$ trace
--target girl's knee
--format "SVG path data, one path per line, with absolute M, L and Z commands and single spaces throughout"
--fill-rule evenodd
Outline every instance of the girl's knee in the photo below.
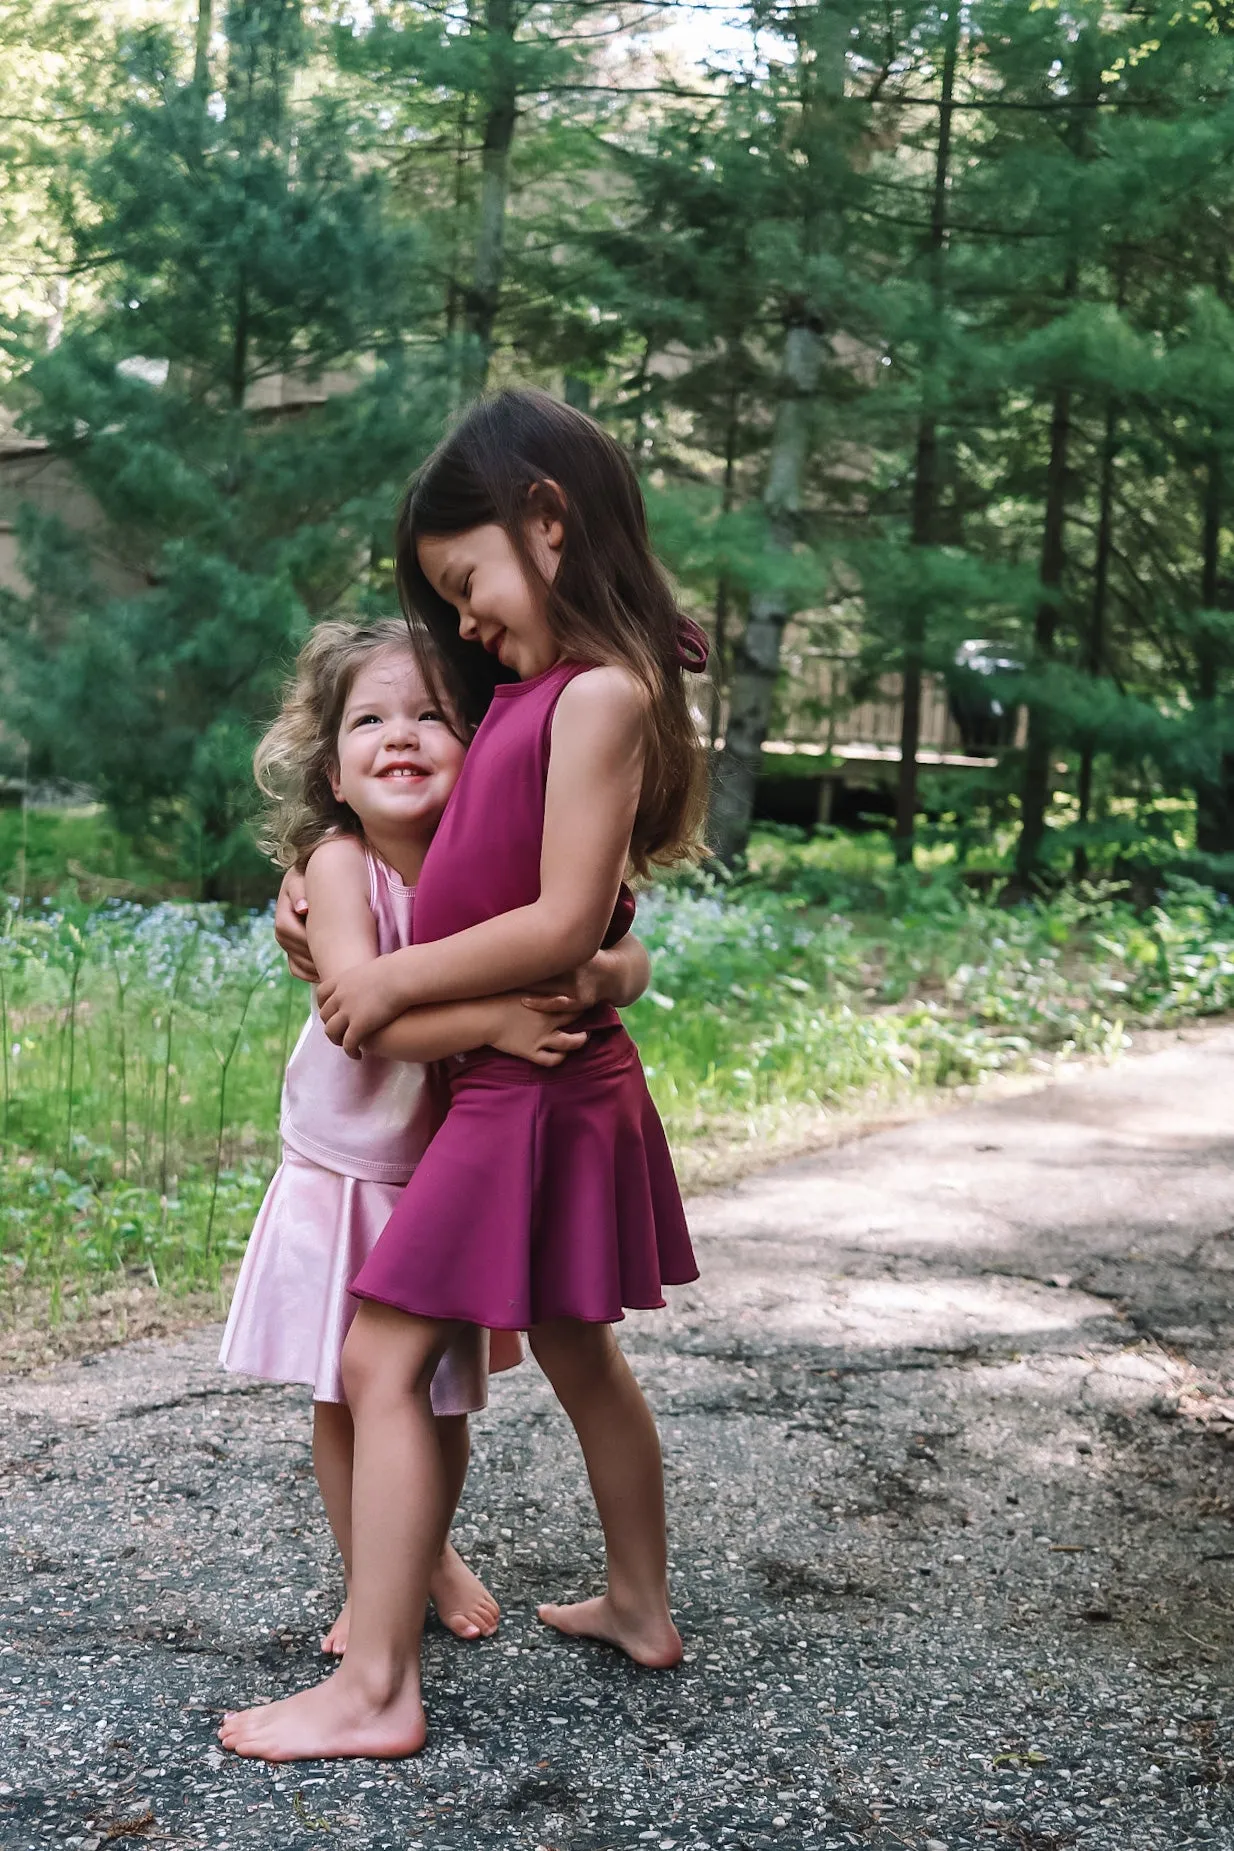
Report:
M 379 1379 L 379 1364 L 375 1346 L 358 1318 L 353 1323 L 345 1338 L 341 1354 L 341 1378 L 348 1405 L 354 1410 L 364 1402 L 373 1383 Z
M 433 1327 L 366 1303 L 359 1310 L 344 1341 L 341 1360 L 342 1382 L 348 1405 L 354 1413 L 380 1400 L 403 1399 L 422 1393 L 427 1401 L 431 1378 L 442 1343 Z
M 582 1386 L 593 1384 L 602 1377 L 623 1366 L 623 1359 L 611 1327 L 606 1324 L 589 1324 L 574 1320 L 562 1320 L 533 1328 L 528 1334 L 530 1347 L 538 1364 L 558 1392 L 575 1384 Z

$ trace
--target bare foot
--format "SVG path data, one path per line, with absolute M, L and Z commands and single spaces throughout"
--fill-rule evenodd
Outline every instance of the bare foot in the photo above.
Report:
M 498 1604 L 482 1583 L 466 1565 L 452 1544 L 448 1543 L 430 1582 L 431 1597 L 441 1622 L 459 1638 L 468 1639 L 491 1636 L 496 1632 L 500 1614 Z M 322 1653 L 341 1657 L 346 1653 L 350 1628 L 350 1601 L 348 1597 L 333 1624 L 321 1641 Z
M 417 1753 L 424 1745 L 426 1726 L 416 1677 L 410 1674 L 399 1689 L 385 1701 L 377 1699 L 345 1665 L 318 1686 L 282 1701 L 226 1714 L 218 1734 L 223 1747 L 239 1755 L 274 1762 L 344 1757 L 400 1758 Z
M 641 1665 L 650 1668 L 670 1668 L 681 1660 L 683 1649 L 681 1639 L 666 1609 L 656 1614 L 618 1613 L 609 1595 L 566 1605 L 545 1604 L 538 1607 L 538 1615 L 543 1622 L 570 1636 L 594 1637 L 617 1647 Z
M 430 1582 L 430 1596 L 441 1622 L 458 1637 L 468 1639 L 491 1636 L 497 1629 L 500 1611 L 496 1601 L 448 1541 Z
M 322 1653 L 341 1657 L 346 1651 L 349 1636 L 350 1622 L 350 1598 L 348 1595 L 340 1612 L 321 1642 Z

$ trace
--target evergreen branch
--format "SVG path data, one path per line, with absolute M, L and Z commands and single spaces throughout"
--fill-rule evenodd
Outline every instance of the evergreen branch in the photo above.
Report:
M 1177 645 L 1174 639 L 1164 635 L 1153 621 L 1152 612 L 1157 601 L 1153 599 L 1151 589 L 1144 586 L 1127 557 L 1116 547 L 1112 553 L 1145 600 L 1144 604 L 1137 604 L 1122 587 L 1113 587 L 1114 595 L 1137 622 L 1142 634 L 1156 649 L 1163 660 L 1171 664 L 1175 677 L 1184 684 L 1188 679 L 1191 666 L 1185 654 Z
M 1129 522 L 1145 549 L 1151 555 L 1158 574 L 1181 603 L 1187 600 L 1189 589 L 1185 581 L 1180 579 L 1177 562 L 1164 546 L 1152 522 L 1124 498 L 1118 497 L 1115 505 L 1119 514 Z
M 123 112 L 112 112 L 86 111 L 80 114 L 67 114 L 50 117 L 0 113 L 0 122 L 10 122 L 32 127 L 55 128 L 67 123 L 93 122 L 104 124 L 115 124 L 123 121 Z
M 542 96 L 593 93 L 600 93 L 613 97 L 650 96 L 714 102 L 721 100 L 722 93 L 717 89 L 708 91 L 690 90 L 678 85 L 648 86 L 623 86 L 616 90 L 612 84 L 588 83 L 552 83 L 527 90 L 521 94 Z
M 1145 107 L 1141 98 L 1088 98 L 1076 97 L 1036 101 L 1021 101 L 1002 98 L 965 101 L 953 100 L 949 106 L 954 111 L 977 112 L 994 112 L 1003 111 L 1036 114 L 1104 110 L 1153 112 Z M 878 97 L 855 95 L 847 100 L 858 106 L 870 105 L 891 108 L 917 108 L 938 109 L 942 107 L 941 99 L 903 96 Z M 1199 99 L 1221 105 L 1228 99 L 1223 95 L 1210 99 Z
M 948 219 L 947 234 L 961 233 L 965 235 L 1048 240 L 1061 235 L 1056 229 L 1034 230 L 1003 225 L 993 226 L 966 224 L 961 221 Z M 931 228 L 930 222 L 910 219 L 882 211 L 877 208 L 850 202 L 849 210 L 861 216 L 927 234 Z
M 885 0 L 884 8 L 885 42 L 883 63 L 864 100 L 869 103 L 878 103 L 883 88 L 889 80 L 898 58 L 899 52 L 895 15 L 889 0 Z

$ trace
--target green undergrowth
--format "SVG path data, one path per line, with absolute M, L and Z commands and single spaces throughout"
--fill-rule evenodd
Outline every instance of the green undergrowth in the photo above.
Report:
M 0 891 L 29 905 L 68 891 L 98 901 L 111 896 L 152 901 L 166 897 L 191 897 L 196 891 L 196 876 L 169 850 L 155 844 L 137 845 L 121 832 L 96 804 L 74 808 L 40 809 L 0 808 Z
M 676 1145 L 719 1134 L 763 1145 L 800 1129 L 803 1111 L 818 1117 L 942 1089 L 979 1085 L 991 1075 L 1047 1068 L 1061 1056 L 1118 1054 L 1132 1027 L 1164 1026 L 1234 1007 L 1234 909 L 1223 895 L 1186 881 L 1170 882 L 1151 910 L 1133 910 L 1116 886 L 1086 885 L 1046 900 L 1005 908 L 944 872 L 829 874 L 827 901 L 822 905 L 816 866 L 795 870 L 781 852 L 777 870 L 722 887 L 707 881 L 646 896 L 639 926 L 655 957 L 655 989 L 630 1015 L 662 1111 Z
M 640 929 L 654 956 L 653 989 L 629 1015 L 686 1181 L 692 1185 L 819 1137 L 830 1120 L 1048 1065 L 1067 1054 L 1115 1055 L 1132 1027 L 1166 1025 L 1234 1007 L 1234 907 L 1213 889 L 1173 880 L 1149 909 L 1136 910 L 1117 886 L 1088 886 L 1009 908 L 943 869 L 899 872 L 850 844 L 840 856 L 768 837 L 741 878 L 723 884 L 703 876 L 665 884 L 640 897 Z M 306 1012 L 307 992 L 286 976 L 264 913 L 228 918 L 218 907 L 71 901 L 0 912 L 0 1265 L 13 1309 L 36 1287 L 54 1322 L 63 1297 L 140 1279 L 174 1292 L 215 1290 L 239 1257 L 276 1156 L 281 1070 Z

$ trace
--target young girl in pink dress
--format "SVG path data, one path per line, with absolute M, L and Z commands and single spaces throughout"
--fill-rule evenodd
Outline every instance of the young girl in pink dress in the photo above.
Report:
M 615 1643 L 642 1665 L 667 1668 L 682 1654 L 668 1602 L 663 1485 L 658 1436 L 649 1410 L 612 1334 L 624 1308 L 662 1306 L 664 1285 L 697 1277 L 672 1166 L 636 1052 L 611 1008 L 598 1007 L 583 1018 L 587 1044 L 554 1072 L 485 1048 L 452 1064 L 449 1111 L 352 1289 L 362 1301 L 344 1349 L 344 1378 L 355 1422 L 351 1645 L 341 1668 L 325 1683 L 281 1703 L 226 1716 L 219 1737 L 233 1751 L 269 1759 L 409 1755 L 424 1743 L 418 1655 L 428 1581 L 447 1529 L 450 1498 L 431 1424 L 432 1372 L 461 1329 L 522 1329 L 577 1431 L 607 1544 L 607 1590 L 597 1599 L 539 1610 L 549 1625 Z M 325 980 L 318 995 L 327 1032 L 349 1052 L 375 1046 L 404 1011 L 536 982 L 591 956 L 610 932 L 624 874 L 688 855 L 701 822 L 705 776 L 681 671 L 703 667 L 706 645 L 679 611 L 650 551 L 638 480 L 623 453 L 592 421 L 538 393 L 505 392 L 475 407 L 419 474 L 399 519 L 399 584 L 432 677 L 438 662 L 462 712 L 478 707 L 494 657 L 513 677 L 495 690 L 419 880 L 414 945 Z
M 406 1014 L 360 1062 L 331 1045 L 315 1006 L 289 1061 L 283 1089 L 280 1130 L 284 1153 L 253 1230 L 233 1298 L 219 1359 L 226 1368 L 278 1382 L 302 1382 L 314 1390 L 313 1459 L 322 1498 L 350 1581 L 350 1521 L 353 1427 L 342 1385 L 341 1352 L 356 1307 L 347 1288 L 369 1255 L 440 1122 L 445 1088 L 424 1063 L 490 1044 L 521 1061 L 554 1065 L 583 1040 L 525 1005 L 515 996 L 494 997 Z M 425 856 L 464 760 L 466 742 L 446 709 L 427 690 L 402 619 L 359 626 L 336 622 L 319 625 L 302 650 L 281 714 L 258 748 L 255 768 L 267 797 L 269 845 L 283 865 L 307 862 L 308 946 L 322 977 L 411 945 L 415 888 Z M 449 1514 L 458 1506 L 468 1462 L 468 1413 L 486 1406 L 490 1350 L 489 1330 L 475 1324 L 458 1328 L 431 1377 L 430 1398 Z M 443 1622 L 462 1638 L 494 1631 L 498 1606 L 445 1540 L 428 1591 Z M 627 1002 L 642 980 L 637 947 L 606 962 L 596 981 Z M 519 1334 L 503 1329 L 492 1338 L 492 1368 L 510 1368 L 523 1356 Z M 350 1614 L 346 1605 L 322 1644 L 328 1653 L 346 1650 Z

